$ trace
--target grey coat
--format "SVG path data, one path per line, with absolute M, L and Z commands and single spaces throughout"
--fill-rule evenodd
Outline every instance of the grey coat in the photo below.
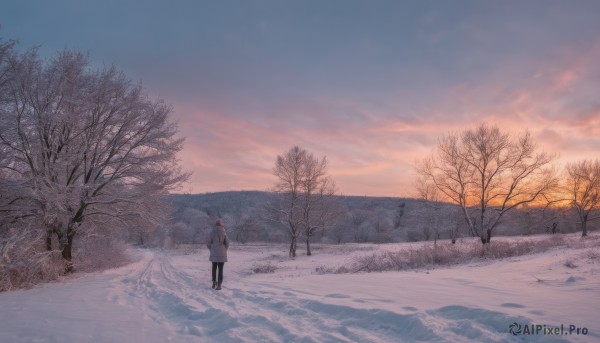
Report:
M 209 260 L 212 262 L 227 262 L 227 251 L 230 243 L 224 228 L 221 226 L 216 226 L 211 232 L 208 237 L 207 242 L 207 247 L 210 251 L 210 255 Z

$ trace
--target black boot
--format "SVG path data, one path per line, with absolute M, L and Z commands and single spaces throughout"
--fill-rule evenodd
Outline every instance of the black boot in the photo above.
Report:
M 222 288 L 221 289 L 221 284 L 220 281 L 217 285 L 216 290 L 221 290 Z
M 213 289 L 215 289 L 217 285 L 216 281 L 213 281 L 212 286 Z

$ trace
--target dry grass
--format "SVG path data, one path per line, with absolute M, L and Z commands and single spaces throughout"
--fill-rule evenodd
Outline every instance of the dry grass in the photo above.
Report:
M 255 265 L 252 268 L 252 272 L 256 274 L 263 273 L 274 273 L 277 268 L 269 262 L 265 264 Z
M 347 265 L 334 269 L 330 269 L 323 267 L 318 272 L 350 273 L 392 271 L 413 269 L 431 266 L 460 264 L 478 260 L 507 258 L 543 252 L 558 247 L 566 247 L 579 248 L 598 245 L 598 236 L 586 240 L 566 239 L 560 236 L 553 236 L 539 239 L 506 240 L 502 239 L 493 240 L 491 244 L 484 245 L 476 241 L 470 241 L 454 244 L 447 242 L 442 242 L 435 245 L 429 244 L 392 251 L 381 251 L 356 257 Z

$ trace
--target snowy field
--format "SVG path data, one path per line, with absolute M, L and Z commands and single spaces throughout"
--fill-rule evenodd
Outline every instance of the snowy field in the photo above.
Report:
M 402 249 L 408 245 L 315 245 L 312 256 L 306 256 L 300 248 L 298 258 L 292 260 L 287 257 L 287 245 L 232 245 L 225 268 L 224 290 L 217 291 L 210 289 L 210 266 L 206 248 L 188 247 L 174 251 L 146 250 L 135 251 L 135 262 L 118 269 L 72 277 L 28 290 L 0 293 L 0 342 L 335 342 L 402 342 L 425 341 L 454 342 L 600 342 L 600 247 L 553 249 L 541 254 L 491 261 L 479 261 L 464 265 L 395 272 L 348 274 L 320 274 L 315 271 L 323 266 L 329 268 L 347 264 L 355 257 L 383 249 Z M 553 330 L 562 325 L 565 334 L 572 324 L 581 330 L 579 335 L 543 335 L 543 327 Z M 508 328 L 528 330 L 533 323 L 542 329 L 539 335 L 511 335 Z M 254 273 L 253 268 L 272 266 L 274 273 Z

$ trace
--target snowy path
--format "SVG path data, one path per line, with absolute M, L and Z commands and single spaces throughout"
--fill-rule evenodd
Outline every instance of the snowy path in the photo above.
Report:
M 532 257 L 475 265 L 426 271 L 348 275 L 313 275 L 314 267 L 337 257 L 324 251 L 319 255 L 288 260 L 281 251 L 266 251 L 262 248 L 241 248 L 233 251 L 225 270 L 225 289 L 219 292 L 209 288 L 209 265 L 204 251 L 191 255 L 177 255 L 155 251 L 142 251 L 139 261 L 119 269 L 84 276 L 28 290 L 0 294 L 0 342 L 323 342 L 391 342 L 434 341 L 447 342 L 576 341 L 589 342 L 600 341 L 600 281 L 598 263 L 574 260 L 580 265 L 579 270 L 560 269 L 567 253 L 558 251 Z M 510 336 L 507 329 L 512 322 L 555 325 L 574 324 L 587 327 L 590 332 L 587 336 Z M 275 274 L 250 274 L 252 265 L 273 260 L 279 268 Z M 576 257 L 582 252 L 566 252 Z

